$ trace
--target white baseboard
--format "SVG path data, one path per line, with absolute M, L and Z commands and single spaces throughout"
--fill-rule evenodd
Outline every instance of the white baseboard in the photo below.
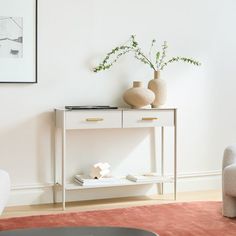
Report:
M 144 185 L 142 186 L 131 186 L 110 188 L 102 189 L 93 189 L 72 191 L 67 194 L 68 201 L 75 201 L 84 200 L 99 199 L 119 197 L 136 196 L 155 194 L 156 190 L 156 187 L 152 185 Z M 53 201 L 53 196 L 52 187 L 53 183 L 49 183 L 45 184 L 39 184 L 29 185 L 13 186 L 8 204 L 8 206 L 25 205 L 52 203 Z M 178 192 L 199 191 L 217 189 L 221 189 L 221 171 L 206 171 L 208 172 L 187 173 L 178 175 L 178 179 L 177 186 Z M 173 187 L 174 186 L 170 184 L 166 184 L 165 189 L 166 192 L 172 192 Z

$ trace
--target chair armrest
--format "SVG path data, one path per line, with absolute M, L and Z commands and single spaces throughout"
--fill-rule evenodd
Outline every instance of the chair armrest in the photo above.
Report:
M 232 145 L 230 146 L 229 146 L 225 149 L 224 154 L 222 166 L 222 170 L 223 169 L 228 166 L 232 164 L 236 163 L 236 145 Z
M 10 181 L 9 174 L 7 172 L 0 169 L 0 216 L 7 202 L 9 196 L 10 190 Z

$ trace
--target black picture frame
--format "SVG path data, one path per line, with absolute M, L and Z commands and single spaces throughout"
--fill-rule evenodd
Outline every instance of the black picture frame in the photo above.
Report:
M 35 8 L 34 11 L 35 17 L 34 15 L 35 23 L 35 30 L 34 34 L 35 40 L 35 49 L 33 50 L 35 54 L 34 57 L 35 61 L 34 66 L 34 79 L 31 81 L 2 81 L 0 77 L 0 84 L 37 84 L 38 82 L 38 0 L 31 0 L 34 1 Z

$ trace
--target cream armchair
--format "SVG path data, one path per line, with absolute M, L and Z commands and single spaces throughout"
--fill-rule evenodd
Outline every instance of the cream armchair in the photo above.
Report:
M 0 216 L 2 212 L 5 207 L 9 196 L 10 190 L 10 179 L 8 173 L 6 171 L 0 170 Z
M 232 146 L 230 146 L 225 149 L 224 154 L 223 160 L 222 179 L 222 185 L 223 189 L 222 193 L 223 199 L 223 215 L 227 217 L 236 217 L 236 145 Z

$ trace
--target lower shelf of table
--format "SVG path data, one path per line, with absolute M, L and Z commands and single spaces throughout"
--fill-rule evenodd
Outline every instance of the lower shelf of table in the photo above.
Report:
M 142 185 L 155 184 L 168 183 L 172 183 L 174 182 L 174 178 L 172 177 L 165 177 L 159 180 L 150 180 L 143 182 L 136 182 L 128 180 L 124 178 L 121 178 L 119 183 L 108 183 L 93 185 L 88 185 L 82 186 L 76 183 L 67 183 L 65 189 L 68 190 L 73 190 L 86 189 L 101 188 L 112 187 L 129 186 Z M 59 183 L 59 187 L 62 187 L 61 183 L 60 185 Z

